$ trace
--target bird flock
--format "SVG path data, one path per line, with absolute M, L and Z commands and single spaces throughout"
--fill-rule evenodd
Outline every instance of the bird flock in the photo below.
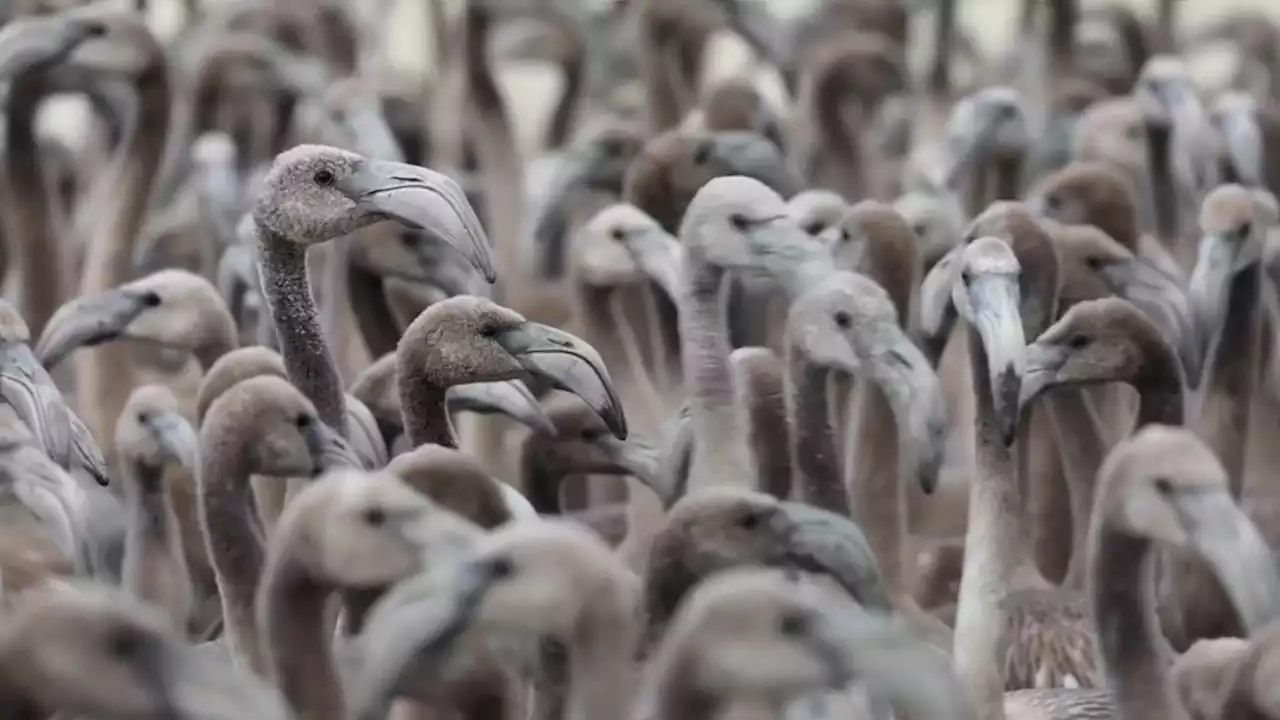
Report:
M 1280 22 L 1240 9 L 1207 26 L 1187 24 L 1179 0 L 1158 0 L 1145 14 L 1117 1 L 1025 0 L 1010 47 L 992 53 L 956 26 L 957 0 L 822 0 L 783 19 L 755 0 L 474 0 L 426 3 L 434 73 L 406 79 L 377 70 L 386 47 L 361 0 L 186 0 L 184 25 L 165 41 L 146 23 L 148 1 L 10 0 L 0 10 L 0 718 L 7 720 L 756 720 L 1280 720 L 1280 462 Z M 497 80 L 513 64 L 553 66 L 562 76 L 547 119 L 536 128 Z M 47 133 L 43 101 L 66 94 L 85 98 L 91 119 L 75 138 Z M 708 79 L 710 47 L 728 33 L 751 49 L 741 73 Z M 1214 88 L 1192 79 L 1203 49 L 1228 46 L 1232 71 Z

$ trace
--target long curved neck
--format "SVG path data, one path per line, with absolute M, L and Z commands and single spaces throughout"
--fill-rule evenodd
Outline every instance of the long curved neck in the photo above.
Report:
M 782 363 L 771 350 L 761 349 L 769 357 L 749 372 L 738 372 L 732 381 L 738 389 L 742 415 L 746 420 L 747 447 L 753 456 L 753 463 L 760 490 L 781 500 L 789 499 L 793 490 L 792 436 L 787 404 L 787 393 Z
M 906 532 L 904 452 L 914 458 L 914 449 L 902 447 L 896 416 L 884 392 L 872 382 L 861 382 L 857 392 L 856 468 L 852 485 L 854 515 L 879 564 L 882 585 L 896 608 L 905 602 L 913 602 L 905 575 L 904 542 Z
M 954 655 L 960 679 L 965 684 L 978 717 L 1001 720 L 1005 717 L 1003 703 L 1004 686 L 1003 667 L 997 664 L 999 642 L 1005 624 L 1001 606 L 1013 586 L 1014 574 L 1020 560 L 1018 550 L 1028 538 L 1019 532 L 1023 510 L 1015 477 L 1012 450 L 1002 442 L 996 423 L 987 356 L 978 332 L 970 328 L 968 337 L 976 411 L 976 469 L 971 483 L 964 563 L 958 601 L 954 641 Z
M 168 69 L 164 63 L 156 63 L 140 73 L 134 84 L 138 100 L 137 120 L 101 181 L 102 191 L 93 194 L 105 204 L 90 208 L 95 218 L 86 247 L 80 290 L 83 295 L 105 292 L 133 278 L 133 240 L 139 235 L 167 138 L 172 101 Z M 115 422 L 126 403 L 132 387 L 131 349 L 124 343 L 105 343 L 76 354 L 78 389 L 89 411 L 86 418 L 95 438 L 113 438 Z M 114 456 L 114 447 L 108 449 Z
M 750 481 L 741 447 L 741 439 L 728 364 L 729 347 L 725 337 L 724 320 L 725 311 L 721 289 L 726 275 L 722 269 L 707 263 L 690 262 L 690 285 L 684 300 L 688 310 L 680 312 L 685 374 L 693 390 L 691 413 L 696 438 L 690 475 L 691 488 L 704 487 L 749 485 Z
M 1101 422 L 1090 396 L 1091 388 L 1064 388 L 1053 389 L 1044 399 L 1045 410 L 1054 432 L 1063 461 L 1063 469 L 1068 491 L 1072 520 L 1072 551 L 1067 571 L 1061 585 L 1066 588 L 1078 589 L 1083 586 L 1087 567 L 1088 535 L 1096 485 L 1096 475 L 1109 447 L 1103 435 Z
M 522 446 L 520 459 L 521 485 L 526 497 L 539 515 L 556 515 L 562 512 L 560 497 L 561 486 L 565 476 L 561 466 L 555 460 L 556 453 L 552 451 L 549 458 L 545 448 L 545 441 L 541 442 L 536 436 L 531 436 Z M 570 502 L 569 506 L 576 509 L 576 505 Z
M 321 420 L 345 436 L 347 431 L 342 383 L 319 322 L 319 313 L 312 295 L 306 267 L 306 247 L 283 238 L 259 224 L 260 273 L 263 291 L 267 299 L 289 380 L 315 405 Z
M 255 672 L 263 676 L 267 670 L 254 609 L 255 594 L 264 562 L 260 532 L 254 523 L 249 480 L 252 470 L 248 457 L 248 445 L 253 439 L 239 436 L 227 423 L 220 426 L 221 432 L 202 431 L 201 436 L 201 470 L 199 478 L 199 507 L 200 519 L 221 602 L 225 631 L 231 650 Z
M 44 92 L 37 78 L 19 77 L 14 80 L 7 106 L 5 179 L 10 193 L 8 234 L 11 239 L 10 250 L 20 294 L 20 308 L 34 338 L 39 336 L 48 320 L 63 300 L 63 277 L 65 260 L 62 255 L 63 244 L 54 227 L 52 210 L 35 130 L 35 113 Z
M 333 662 L 325 614 L 330 593 L 327 588 L 309 573 L 286 549 L 285 554 L 264 578 L 262 592 L 265 603 L 264 621 L 274 679 L 298 720 L 344 720 L 347 716 L 342 686 Z
M 1141 398 L 1135 431 L 1148 424 L 1155 423 L 1179 426 L 1184 424 L 1185 413 L 1183 387 L 1177 368 L 1178 361 L 1169 349 L 1162 347 L 1147 361 L 1133 384 Z
M 1223 463 L 1229 477 L 1229 487 L 1234 497 L 1239 498 L 1244 486 L 1246 446 L 1249 434 L 1250 410 L 1258 381 L 1258 369 L 1261 358 L 1262 279 L 1260 267 L 1251 267 L 1235 274 L 1229 282 L 1224 322 L 1213 341 L 1207 370 L 1207 381 L 1199 414 L 1202 425 L 1199 431 Z
M 1177 190 L 1174 184 L 1172 154 L 1174 150 L 1172 139 L 1174 130 L 1166 125 L 1148 124 L 1146 130 L 1148 149 L 1148 178 L 1152 217 L 1156 236 L 1168 251 L 1178 255 L 1182 226 Z
M 452 448 L 458 447 L 450 425 L 445 402 L 448 388 L 438 384 L 420 370 L 426 365 L 416 362 L 398 363 L 398 389 L 400 397 L 405 433 L 412 448 L 432 443 Z
M 1155 609 L 1154 570 L 1149 551 L 1150 541 L 1122 534 L 1104 523 L 1096 530 L 1092 550 L 1090 580 L 1090 593 L 1109 684 L 1116 698 L 1118 715 L 1129 720 L 1151 720 L 1187 717 L 1180 703 L 1176 700 L 1165 667 L 1166 663 L 1157 650 L 1156 639 L 1161 631 Z
M 811 110 L 817 144 L 813 149 L 814 179 L 816 186 L 833 190 L 852 203 L 866 196 L 867 181 L 860 138 L 862 128 L 847 128 L 847 114 L 842 110 L 848 98 L 841 85 L 837 68 L 817 78 Z M 870 117 L 872 108 L 861 108 L 858 117 Z
M 549 122 L 544 143 L 545 149 L 554 150 L 561 148 L 569 139 L 587 81 L 585 49 L 578 45 L 581 41 L 574 38 L 575 47 L 562 65 L 564 84 L 558 101 Z
M 356 324 L 372 357 L 381 357 L 389 353 L 394 352 L 401 332 L 395 321 L 384 290 L 384 284 L 381 278 L 352 262 L 347 267 L 347 279 L 352 311 L 356 319 Z
M 1023 154 L 1017 153 L 994 152 L 976 164 L 969 186 L 969 210 L 972 215 L 977 215 L 993 202 L 1001 200 L 1016 200 L 1021 196 Z
M 832 426 L 828 396 L 828 380 L 831 375 L 829 370 L 812 362 L 797 345 L 795 338 L 790 338 L 787 347 L 787 370 L 789 383 L 788 402 L 788 414 L 791 427 L 791 457 L 795 475 L 795 489 L 798 499 L 848 518 L 851 509 L 848 491 L 845 487 L 836 454 L 835 434 Z
M 522 231 L 524 200 L 524 166 L 508 112 L 486 53 L 491 20 L 488 10 L 470 2 L 466 7 L 465 72 L 469 108 L 476 121 L 476 150 L 485 188 L 484 218 L 488 232 L 495 246 L 497 272 L 501 282 L 495 287 L 494 299 L 503 304 L 519 306 L 514 300 L 517 289 L 514 285 L 522 275 L 519 238 Z
M 642 18 L 639 30 L 640 54 L 640 74 L 645 93 L 645 105 L 648 111 L 651 134 L 657 134 L 678 126 L 693 103 L 694 88 L 687 84 L 681 65 L 677 43 L 671 40 L 667 30 L 661 27 L 662 23 L 649 18 Z
M 191 592 L 188 572 L 177 518 L 164 483 L 164 468 L 141 462 L 128 462 L 125 471 L 131 475 L 126 491 L 129 519 L 126 528 L 122 583 L 125 590 L 138 599 L 164 609 L 177 629 L 185 632 Z

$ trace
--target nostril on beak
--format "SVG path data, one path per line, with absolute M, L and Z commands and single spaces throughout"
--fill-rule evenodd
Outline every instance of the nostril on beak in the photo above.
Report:
M 86 21 L 81 26 L 81 32 L 84 38 L 91 38 L 102 37 L 108 34 L 108 29 L 105 24 L 99 21 Z

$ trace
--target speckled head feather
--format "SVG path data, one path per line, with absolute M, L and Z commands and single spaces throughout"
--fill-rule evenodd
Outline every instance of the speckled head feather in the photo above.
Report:
M 1028 192 L 1026 205 L 1037 213 L 1064 225 L 1094 225 L 1131 251 L 1136 251 L 1138 239 L 1136 192 L 1131 181 L 1118 170 L 1102 162 L 1076 162 L 1042 179 Z
M 282 241 L 308 245 L 326 242 L 377 222 L 391 218 L 413 229 L 421 229 L 458 249 L 490 282 L 496 278 L 487 237 L 479 220 L 458 184 L 443 174 L 413 165 L 369 159 L 348 151 L 321 145 L 300 145 L 280 153 L 273 162 L 254 201 L 253 217 L 261 230 Z

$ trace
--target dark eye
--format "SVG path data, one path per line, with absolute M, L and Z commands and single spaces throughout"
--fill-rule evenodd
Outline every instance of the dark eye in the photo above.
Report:
M 487 338 L 495 338 L 498 334 L 498 328 L 494 325 L 486 325 L 480 329 L 480 335 Z
M 797 612 L 784 613 L 779 619 L 779 623 L 778 630 L 781 635 L 789 637 L 796 637 L 804 635 L 809 631 L 810 625 L 809 619 L 805 616 Z
M 601 141 L 600 147 L 600 151 L 603 156 L 607 158 L 615 158 L 623 155 L 622 144 L 617 140 L 611 139 Z
M 1048 210 L 1055 211 L 1059 209 L 1061 204 L 1060 198 L 1055 194 L 1050 194 L 1044 197 L 1044 205 Z
M 852 324 L 853 320 L 851 314 L 845 311 L 838 311 L 832 316 L 836 326 L 842 329 L 848 329 Z
M 1100 257 L 1094 256 L 1088 256 L 1083 260 L 1087 267 L 1093 270 L 1099 270 L 1103 265 L 1103 261 Z
M 616 228 L 611 232 L 611 236 L 614 241 L 621 243 L 625 242 L 626 235 L 621 228 Z
M 1067 346 L 1073 349 L 1081 349 L 1089 345 L 1090 339 L 1087 335 L 1081 334 L 1075 334 L 1068 339 Z
M 1252 223 L 1248 222 L 1244 222 L 1236 231 L 1236 236 L 1239 238 L 1246 238 L 1252 233 Z
M 161 305 L 161 298 L 155 291 L 148 291 L 141 296 L 140 301 L 146 307 L 155 307 Z
M 761 522 L 760 515 L 753 513 L 752 513 L 741 516 L 738 520 L 738 526 L 743 529 L 750 531 L 758 528 Z
M 364 523 L 372 527 L 380 527 L 386 522 L 387 518 L 386 512 L 381 507 L 371 507 L 365 509 L 362 514 L 362 518 Z
M 314 420 L 310 415 L 304 413 L 298 415 L 295 419 L 296 426 L 300 429 L 307 429 L 313 424 Z
M 1153 482 L 1155 490 L 1162 495 L 1169 495 L 1173 493 L 1174 489 L 1172 481 L 1168 478 L 1163 476 L 1155 478 Z
M 848 230 L 841 230 L 839 238 L 840 242 L 845 243 L 849 243 L 852 239 L 851 235 Z
M 134 657 L 140 650 L 142 646 L 142 638 L 138 634 L 127 628 L 118 628 L 109 634 L 106 640 L 108 652 L 115 657 L 122 658 Z
M 735 213 L 736 214 L 731 215 L 729 219 L 730 223 L 734 229 L 741 232 L 747 230 L 750 224 L 748 219 L 744 215 Z
M 489 564 L 489 572 L 493 578 L 503 578 L 510 577 L 514 572 L 514 564 L 510 558 L 500 556 L 492 559 Z
M 313 177 L 315 183 L 322 186 L 330 186 L 334 181 L 334 175 L 330 170 L 324 169 L 316 171 Z
M 825 228 L 821 222 L 814 222 L 804 227 L 804 232 L 812 236 L 816 236 L 822 233 Z
M 912 225 L 912 232 L 918 237 L 923 237 L 927 234 L 929 229 L 927 225 L 922 223 Z
M 969 285 L 972 279 L 971 274 L 966 270 L 961 273 L 961 280 L 964 285 Z
M 709 143 L 703 142 L 696 147 L 692 156 L 693 162 L 698 165 L 704 165 L 710 160 L 711 148 Z
M 138 423 L 145 425 L 149 423 L 151 419 L 150 413 L 145 411 L 137 413 L 136 418 Z

